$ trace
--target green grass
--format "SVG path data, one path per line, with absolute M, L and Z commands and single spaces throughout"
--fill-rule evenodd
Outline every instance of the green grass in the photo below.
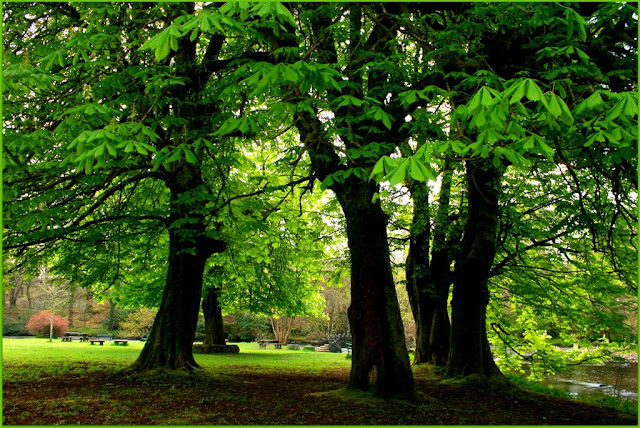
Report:
M 117 345 L 107 342 L 102 346 L 79 341 L 63 342 L 59 339 L 51 342 L 46 339 L 3 339 L 3 351 L 4 379 L 9 381 L 35 379 L 44 375 L 51 375 L 61 372 L 73 372 L 73 370 L 95 371 L 100 370 L 115 371 L 124 369 L 134 362 L 142 350 L 144 343 L 130 341 L 127 346 Z M 317 373 L 327 370 L 350 367 L 351 362 L 342 354 L 309 352 L 300 350 L 291 350 L 259 349 L 258 343 L 238 343 L 240 354 L 194 354 L 196 361 L 206 370 L 229 371 L 243 366 L 257 372 L 278 370 L 295 371 L 310 373 Z

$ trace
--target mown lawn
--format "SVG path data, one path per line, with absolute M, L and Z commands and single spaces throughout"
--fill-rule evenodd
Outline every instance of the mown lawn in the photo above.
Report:
M 240 344 L 241 354 L 195 355 L 203 369 L 193 376 L 132 376 L 121 371 L 136 359 L 144 344 L 132 341 L 125 347 L 106 342 L 103 346 L 77 342 L 65 343 L 40 339 L 4 339 L 3 344 L 3 423 L 7 425 L 44 424 L 136 425 L 235 424 L 401 424 L 405 425 L 460 424 L 612 424 L 637 425 L 636 417 L 566 399 L 549 397 L 515 388 L 504 390 L 482 390 L 439 382 L 432 372 L 422 367 L 415 371 L 417 387 L 423 398 L 420 402 L 385 401 L 354 393 L 334 393 L 347 384 L 351 362 L 343 354 L 321 353 L 298 350 L 261 350 L 256 343 Z

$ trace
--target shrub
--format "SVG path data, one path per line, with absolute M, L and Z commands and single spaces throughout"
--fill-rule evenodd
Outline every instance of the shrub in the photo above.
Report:
M 239 313 L 232 315 L 224 316 L 224 328 L 225 334 L 230 342 L 250 342 L 255 341 L 258 337 L 271 333 L 271 328 L 267 318 L 250 313 Z
M 45 337 L 49 337 L 50 327 L 50 311 L 44 310 L 34 315 L 29 320 L 26 325 L 28 331 L 35 335 Z M 69 322 L 58 315 L 54 315 L 53 320 L 53 333 L 54 337 L 59 337 L 69 328 Z
M 26 336 L 31 334 L 26 327 L 26 323 L 22 320 L 18 320 L 13 318 L 7 317 L 8 318 L 3 317 L 2 326 L 4 336 Z
M 123 337 L 137 339 L 141 339 L 147 336 L 153 324 L 157 310 L 146 308 L 140 308 L 127 315 L 120 325 L 119 337 Z

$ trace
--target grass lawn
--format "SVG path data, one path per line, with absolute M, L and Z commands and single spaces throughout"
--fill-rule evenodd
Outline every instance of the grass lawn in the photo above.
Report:
M 128 346 L 117 346 L 107 341 L 103 346 L 74 341 L 70 343 L 57 340 L 51 343 L 44 339 L 3 339 L 3 423 L 7 424 L 172 425 L 201 424 L 405 424 L 409 425 L 452 424 L 614 424 L 637 425 L 637 417 L 615 411 L 556 397 L 549 397 L 515 388 L 500 391 L 475 389 L 455 384 L 442 384 L 428 368 L 415 369 L 417 389 L 425 399 L 419 402 L 386 401 L 355 393 L 333 393 L 347 385 L 351 363 L 343 354 L 321 353 L 298 350 L 259 349 L 256 343 L 240 343 L 240 354 L 196 354 L 195 359 L 203 368 L 194 376 L 132 376 L 121 372 L 137 358 L 144 343 L 130 341 Z

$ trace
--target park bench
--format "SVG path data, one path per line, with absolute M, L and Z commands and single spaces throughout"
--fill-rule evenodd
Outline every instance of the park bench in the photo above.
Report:
M 75 332 L 65 332 L 63 337 L 62 338 L 62 342 L 66 341 L 71 342 L 72 340 L 87 341 L 89 340 L 88 335 L 87 333 Z
M 281 349 L 282 345 L 278 340 L 260 339 L 259 341 L 258 339 L 259 348 L 262 349 L 266 349 L 268 344 L 274 345 L 275 349 Z
M 96 339 L 99 339 L 109 341 L 113 340 L 113 336 L 111 335 L 102 335 L 98 334 L 97 336 L 96 334 Z
M 100 343 L 98 344 L 103 345 L 105 341 L 106 340 L 98 339 L 89 339 L 90 344 L 93 345 L 95 343 Z
M 128 344 L 128 340 L 120 339 L 114 339 L 113 341 L 115 345 L 120 345 L 126 346 Z

